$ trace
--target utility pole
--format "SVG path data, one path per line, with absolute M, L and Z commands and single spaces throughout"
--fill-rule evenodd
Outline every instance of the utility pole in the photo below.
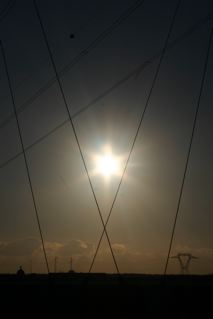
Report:
M 73 259 L 71 255 L 70 260 L 70 268 L 69 273 L 74 273 L 73 266 Z
M 59 257 L 55 256 L 54 261 L 54 273 L 58 272 L 57 271 L 57 264 L 58 258 Z
M 32 257 L 29 262 L 30 270 L 30 274 L 32 274 Z
M 70 272 L 73 272 L 73 261 L 71 256 L 70 259 Z

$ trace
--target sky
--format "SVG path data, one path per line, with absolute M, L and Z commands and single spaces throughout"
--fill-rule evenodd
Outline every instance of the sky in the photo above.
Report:
M 106 221 L 148 96 L 177 2 L 173 0 L 146 0 L 116 27 L 112 27 L 114 22 L 134 4 L 134 0 L 100 1 L 36 0 L 64 92 L 104 221 Z M 209 0 L 181 0 L 169 41 L 169 45 L 162 62 L 134 148 L 111 215 L 106 228 L 118 266 L 121 273 L 163 273 L 183 175 L 195 110 L 197 105 L 206 54 L 212 25 L 210 17 L 213 12 L 213 2 Z M 0 0 L 0 37 L 4 47 L 28 163 L 50 269 L 54 271 L 54 261 L 57 256 L 57 271 L 69 271 L 71 255 L 74 270 L 85 272 L 89 270 L 103 228 L 73 132 L 32 2 L 26 0 L 18 1 Z M 21 264 L 26 272 L 46 272 L 44 257 L 20 142 L 3 59 L 1 54 L 0 59 L 0 229 L 0 272 L 14 273 Z M 212 234 L 213 210 L 212 192 L 213 182 L 212 120 L 213 44 L 211 48 L 193 143 L 170 256 L 180 253 L 190 253 L 200 258 L 191 262 L 190 272 L 200 274 L 213 273 L 213 238 Z M 97 165 L 94 158 L 102 153 L 106 147 L 110 148 L 115 157 L 119 159 L 120 173 L 107 179 L 100 174 L 94 174 Z M 92 271 L 97 272 L 116 272 L 107 240 L 104 235 Z M 168 273 L 179 273 L 180 269 L 176 259 L 169 259 Z

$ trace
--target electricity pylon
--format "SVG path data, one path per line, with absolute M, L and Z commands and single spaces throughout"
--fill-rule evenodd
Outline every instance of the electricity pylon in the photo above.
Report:
M 187 274 L 189 274 L 189 265 L 191 260 L 194 259 L 198 259 L 198 257 L 191 255 L 193 254 L 187 253 L 179 253 L 175 256 L 170 257 L 173 258 L 174 258 L 178 259 L 180 267 L 180 273 L 184 275 Z

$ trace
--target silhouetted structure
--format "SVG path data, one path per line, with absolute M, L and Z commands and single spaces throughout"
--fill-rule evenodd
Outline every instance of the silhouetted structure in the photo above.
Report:
M 73 263 L 72 257 L 70 257 L 70 270 L 72 273 L 73 269 L 73 265 L 72 267 Z
M 57 264 L 58 258 L 57 255 L 54 259 L 54 273 L 58 272 L 57 271 Z
M 29 264 L 29 269 L 31 274 L 32 274 L 33 268 L 32 263 L 32 259 L 30 259 Z
M 19 276 L 24 276 L 25 274 L 24 269 L 23 271 L 22 267 L 21 265 L 16 274 Z
M 198 257 L 191 255 L 193 254 L 187 253 L 179 253 L 175 256 L 170 257 L 173 258 L 174 258 L 178 259 L 180 266 L 180 273 L 184 275 L 187 274 L 189 274 L 189 265 L 191 260 L 194 259 L 198 259 Z
M 70 268 L 69 273 L 75 273 L 75 271 L 73 269 L 73 260 L 71 256 L 70 258 Z

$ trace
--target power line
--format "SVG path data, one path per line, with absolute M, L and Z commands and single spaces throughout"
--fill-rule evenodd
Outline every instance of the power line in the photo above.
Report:
M 74 66 L 84 57 L 91 51 L 97 47 L 99 43 L 100 43 L 113 33 L 119 26 L 137 10 L 145 1 L 146 0 L 137 0 L 126 10 L 108 27 L 97 36 L 88 46 L 84 49 L 68 64 L 64 67 L 63 72 L 66 72 L 66 70 L 69 70 Z
M 37 207 L 33 188 L 31 179 L 30 172 L 27 159 L 22 136 L 21 128 L 19 122 L 18 115 L 16 109 L 14 96 L 9 73 L 5 52 L 2 42 L 0 41 L 1 50 L 5 67 L 8 83 L 12 101 L 13 108 L 16 120 L 22 150 L 25 164 L 26 168 L 27 175 L 31 193 L 37 221 L 38 226 L 41 240 L 45 259 L 48 275 L 49 273 L 49 267 L 45 248 L 42 230 L 41 227 L 39 216 Z
M 16 0 L 10 0 L 12 1 L 8 1 L 8 2 L 4 7 L 0 13 L 0 21 L 1 23 L 6 16 L 7 16 L 10 11 L 14 6 L 16 2 Z
M 107 38 L 124 22 L 142 5 L 145 0 L 137 0 L 129 7 L 109 26 L 103 31 L 85 48 L 72 59 L 68 64 L 64 66 L 62 70 L 58 72 L 59 76 L 61 76 L 65 74 L 84 58 L 90 51 L 96 48 L 99 44 L 100 43 Z M 51 86 L 55 83 L 57 77 L 53 77 L 40 89 L 36 92 L 36 94 L 20 107 L 19 110 L 20 111 L 26 107 L 27 105 L 33 101 Z M 5 122 L 7 122 L 7 119 L 0 126 L 5 125 Z M 11 117 L 8 117 L 9 121 Z
M 72 115 L 72 119 L 73 118 L 79 115 L 91 107 L 97 102 L 104 97 L 109 94 L 118 87 L 130 79 L 134 76 L 141 73 L 145 68 L 155 62 L 159 58 L 162 53 L 162 51 L 159 52 L 157 52 L 151 57 L 139 65 L 122 78 L 117 82 L 115 83 L 109 88 L 103 92 L 97 97 L 90 102 Z M 182 34 L 169 44 L 168 43 L 167 51 L 171 50 L 172 48 L 180 42 L 185 39 L 202 26 L 213 18 L 213 11 L 210 14 L 199 20 L 191 27 L 187 31 Z M 32 102 L 38 98 L 44 92 L 55 83 L 56 78 L 54 77 L 50 80 L 32 96 L 17 109 L 18 114 L 22 113 L 27 107 L 31 106 Z M 13 119 L 13 114 L 9 115 L 0 125 L 0 129 L 4 127 L 7 123 Z M 64 68 L 57 73 L 61 76 L 70 70 L 67 70 L 65 73 Z
M 94 22 L 94 14 L 93 14 L 85 21 L 84 21 L 82 25 L 80 25 L 78 29 L 74 30 L 75 31 L 71 33 L 75 36 L 76 35 L 77 35 L 83 31 L 93 22 Z M 13 90 L 15 90 L 21 85 L 25 82 L 29 80 L 35 72 L 34 70 L 29 74 L 21 81 L 15 86 L 14 86 Z M 9 2 L 8 5 L 4 7 L 0 14 L 0 23 L 1 21 L 1 15 L 5 12 L 5 8 L 8 12 L 6 13 L 9 13 L 8 9 L 9 5 Z M 49 60 L 47 59 L 43 59 L 41 63 L 40 69 L 43 68 L 44 64 Z M 11 8 L 11 4 L 15 5 L 16 0 L 11 0 L 10 6 Z M 97 11 L 97 7 L 96 5 L 96 9 Z
M 14 159 L 21 155 L 22 154 L 24 154 L 24 150 L 25 151 L 32 147 L 31 144 L 30 146 L 24 149 L 23 150 L 22 148 L 23 152 L 21 152 L 15 156 L 14 155 Z M 69 120 L 65 120 L 61 125 L 60 123 L 60 127 L 64 126 Z M 202 88 L 199 97 L 199 103 L 200 105 L 201 93 L 202 95 L 203 86 Z M 131 76 L 130 77 L 134 76 L 132 75 L 137 73 L 136 72 L 135 69 Z M 205 76 L 204 74 L 203 80 L 202 87 L 204 84 Z M 211 42 L 210 41 L 209 48 L 209 52 L 210 50 Z M 176 225 L 177 218 L 175 218 L 175 223 Z M 150 63 L 152 62 L 147 62 L 147 66 Z M 78 115 L 79 114 L 72 116 L 72 118 Z M 39 139 L 39 143 L 42 138 L 43 140 L 43 137 Z M 207 67 L 207 61 L 206 63 L 206 69 Z M 173 237 L 174 233 L 173 233 L 172 238 L 173 240 Z M 51 135 L 53 131 L 52 129 L 51 133 Z M 192 145 L 192 141 L 191 144 L 190 149 Z M 175 224 L 174 226 L 174 231 L 175 229 Z M 102 98 L 103 98 L 103 96 L 99 97 Z M 195 126 L 192 128 L 195 129 Z M 194 136 L 194 132 L 193 130 L 193 134 Z M 180 191 L 183 191 L 183 187 L 182 190 Z M 82 110 L 79 111 L 82 112 Z M 212 32 L 211 35 L 212 37 Z M 208 57 L 207 60 L 208 62 Z M 192 138 L 193 140 L 193 135 Z M 188 160 L 189 162 L 189 157 Z M 171 244 L 172 246 L 172 241 Z M 170 256 L 170 251 L 169 254 Z M 166 274 L 166 269 L 165 272 Z M 107 94 L 109 94 L 108 92 Z M 57 128 L 59 128 L 58 126 Z M 34 143 L 33 145 L 35 145 Z M 197 117 L 197 114 L 196 115 Z M 46 138 L 46 135 L 45 136 Z M 189 155 L 190 157 L 190 154 Z M 188 163 L 187 164 L 188 166 Z M 186 174 L 185 175 L 186 177 Z M 184 178 L 185 180 L 185 177 Z M 179 211 L 179 208 L 178 209 Z M 171 251 L 171 248 L 170 249 Z M 167 263 L 168 265 L 168 262 Z M 167 266 L 166 267 L 167 269 Z
M 77 117 L 88 109 L 92 107 L 99 101 L 128 81 L 144 71 L 145 68 L 155 62 L 161 55 L 162 51 L 156 53 L 150 58 L 142 63 L 132 70 L 118 81 L 104 91 L 90 102 L 77 111 L 72 115 L 72 119 Z M 201 27 L 202 25 L 213 18 L 213 12 L 199 20 L 191 27 L 185 32 L 173 41 L 168 44 L 166 51 L 167 52 L 184 39 L 191 35 L 194 31 Z M 60 123 L 55 127 L 51 130 L 33 142 L 29 146 L 25 147 L 25 151 L 27 151 L 38 144 L 61 128 L 69 122 L 69 119 L 65 119 L 64 121 Z M 19 157 L 22 153 L 21 151 L 1 164 L 0 165 L 0 169 L 5 167 L 11 162 Z M 26 107 L 30 105 L 29 103 L 33 102 L 37 97 L 33 96 L 32 98 L 22 105 L 22 107 L 18 110 L 20 114 Z M 13 117 L 12 115 L 4 121 L 0 127 L 0 129 L 4 127 Z M 39 90 L 39 95 L 42 94 Z M 56 81 L 54 79 L 53 83 Z M 42 90 L 43 92 L 43 87 Z
M 112 203 L 111 207 L 104 226 L 104 229 L 99 240 L 94 256 L 92 262 L 90 266 L 89 273 L 91 272 L 93 266 L 104 234 L 104 230 L 106 230 L 107 225 L 111 216 L 118 194 L 126 172 L 129 161 L 135 145 L 142 124 L 144 119 L 144 117 L 148 108 L 150 99 L 157 80 L 162 63 L 163 60 L 165 55 L 168 44 L 169 39 L 175 22 L 178 11 L 180 6 L 181 0 L 178 0 L 175 9 L 169 28 L 165 41 L 162 52 L 154 76 L 146 101 L 145 106 L 140 119 L 132 145 L 126 162 L 125 165 L 119 184 Z
M 175 230 L 181 202 L 182 198 L 185 181 L 188 169 L 189 161 L 191 153 L 192 145 L 194 137 L 197 121 L 199 111 L 200 107 L 200 103 L 203 91 L 205 81 L 206 77 L 208 63 L 211 46 L 212 40 L 213 30 L 211 30 L 211 32 L 208 43 L 207 51 L 204 63 L 204 65 L 201 82 L 198 98 L 197 104 L 194 117 L 191 134 L 190 138 L 189 143 L 184 170 L 178 199 L 176 212 L 172 229 L 171 235 L 168 252 L 164 271 L 164 275 L 166 275 L 172 246 Z
M 92 183 L 82 150 L 73 121 L 70 112 L 66 99 L 62 85 L 59 77 L 54 59 L 49 43 L 47 37 L 44 27 L 36 1 L 37 0 L 33 0 L 35 11 L 37 15 L 42 32 L 47 48 L 50 58 L 55 74 L 64 104 L 66 108 L 69 119 L 76 141 L 79 151 L 84 167 L 89 183 L 98 211 L 103 227 L 104 227 L 104 222 L 103 218 L 97 199 Z M 114 254 L 108 234 L 106 230 L 105 229 L 105 234 L 107 239 L 114 263 L 118 274 L 119 274 L 119 270 Z
M 28 151 L 35 146 L 44 140 L 55 132 L 61 128 L 66 124 L 69 123 L 69 119 L 67 119 L 65 120 L 54 128 L 39 138 L 34 142 L 28 146 L 23 150 Z M 18 157 L 22 155 L 22 152 L 20 152 L 18 153 L 7 160 L 0 165 L 0 169 L 4 168 L 6 166 L 10 163 L 17 159 Z

